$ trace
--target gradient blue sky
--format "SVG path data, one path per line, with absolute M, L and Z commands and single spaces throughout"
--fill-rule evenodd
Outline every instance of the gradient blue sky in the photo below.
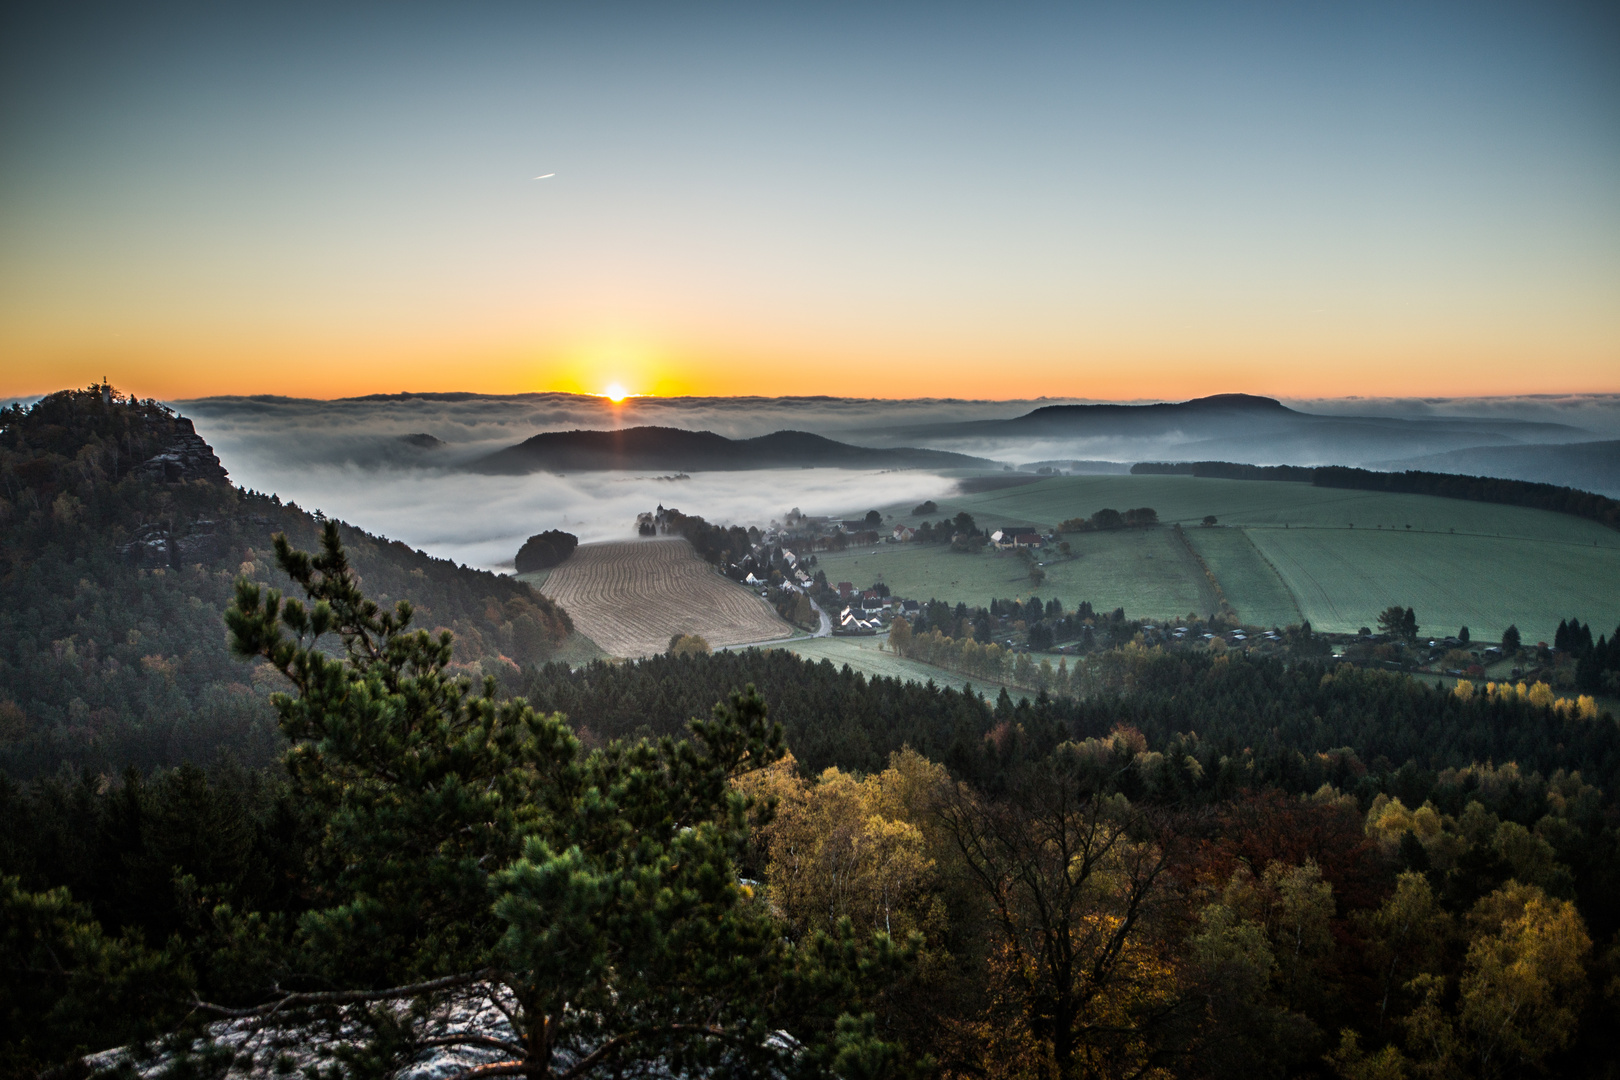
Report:
M 1178 398 L 1228 389 L 1291 395 L 1620 391 L 1620 4 L 1210 4 L 755 6 L 611 5 L 198 5 L 193 7 L 41 5 L 7 14 L 0 44 L 0 396 L 99 378 L 162 397 L 274 391 L 319 396 L 401 389 L 600 390 L 613 381 L 646 392 Z

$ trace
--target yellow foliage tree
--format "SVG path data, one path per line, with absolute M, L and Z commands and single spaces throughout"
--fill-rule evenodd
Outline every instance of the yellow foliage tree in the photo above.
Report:
M 1586 990 L 1584 960 L 1592 945 L 1583 922 L 1572 902 L 1552 898 L 1536 887 L 1512 882 L 1480 901 L 1468 918 L 1475 932 L 1467 954 L 1466 969 L 1459 986 L 1461 1026 L 1482 1075 L 1495 1076 L 1526 1066 L 1535 1066 L 1549 1054 L 1567 1046 L 1576 1029 Z
M 793 773 L 791 757 L 756 781 L 753 794 L 776 798 L 775 818 L 762 830 L 770 900 L 797 934 L 833 928 L 842 917 L 902 939 L 914 932 L 936 935 L 942 931 L 943 906 L 935 892 L 934 860 L 928 856 L 923 829 L 907 819 L 937 767 L 909 751 L 881 774 L 863 779 L 830 767 L 811 784 Z

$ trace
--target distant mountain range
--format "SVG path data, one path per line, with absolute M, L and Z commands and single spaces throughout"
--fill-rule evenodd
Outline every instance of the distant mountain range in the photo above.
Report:
M 780 431 L 749 439 L 731 439 L 709 431 L 693 431 L 664 427 L 635 427 L 609 431 L 581 430 L 543 433 L 468 464 L 468 470 L 490 474 L 522 474 L 540 471 L 569 472 L 612 470 L 652 470 L 733 471 L 795 467 L 960 469 L 989 467 L 996 464 L 986 459 L 948 451 L 904 447 L 872 448 L 851 445 L 806 432 Z
M 1240 394 L 1225 394 L 1174 403 L 1139 405 L 1058 405 L 1039 408 L 1017 418 L 901 428 L 888 433 L 895 440 L 937 442 L 942 439 L 982 441 L 1004 444 L 1008 440 L 1034 440 L 1077 444 L 1107 443 L 1118 456 L 1194 460 L 1221 458 L 1254 462 L 1299 464 L 1360 463 L 1375 458 L 1422 455 L 1478 446 L 1577 441 L 1590 434 L 1569 425 L 1507 420 L 1322 415 L 1297 411 L 1272 398 Z

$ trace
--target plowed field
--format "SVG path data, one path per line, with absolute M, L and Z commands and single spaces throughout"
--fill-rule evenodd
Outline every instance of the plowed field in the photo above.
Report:
M 612 656 L 634 658 L 664 652 L 673 634 L 701 634 L 713 647 L 789 637 L 791 630 L 765 601 L 749 590 L 718 575 L 682 538 L 582 544 L 569 559 L 551 571 L 540 590 L 566 608 L 576 627 Z

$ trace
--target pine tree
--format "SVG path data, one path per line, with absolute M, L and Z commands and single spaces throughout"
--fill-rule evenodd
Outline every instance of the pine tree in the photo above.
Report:
M 236 652 L 270 661 L 297 689 L 273 699 L 288 739 L 287 770 L 325 821 L 315 872 L 327 905 L 301 920 L 297 944 L 329 981 L 364 993 L 284 995 L 255 1011 L 262 1015 L 314 1005 L 413 999 L 424 1014 L 437 995 L 481 988 L 508 1012 L 516 1038 L 499 1044 L 507 1071 L 536 1077 L 581 1076 L 636 1060 L 729 1064 L 746 1072 L 788 1064 L 771 1030 L 786 1028 L 807 1048 L 794 1060 L 809 1069 L 845 1054 L 887 1060 L 899 1052 L 858 1022 L 838 1019 L 859 1002 L 862 980 L 896 969 L 904 957 L 883 934 L 859 944 L 848 927 L 795 948 L 734 870 L 754 819 L 766 812 L 733 790 L 731 780 L 783 756 L 783 736 L 752 687 L 690 725 L 691 739 L 612 744 L 586 755 L 559 714 L 541 715 L 520 699 L 499 701 L 489 677 L 478 695 L 465 678 L 449 674 L 452 635 L 413 631 L 407 602 L 386 613 L 361 593 L 333 526 L 327 526 L 320 555 L 295 551 L 278 535 L 276 559 L 310 601 L 288 600 L 242 578 L 227 619 Z M 395 1025 L 396 1014 L 361 1012 L 353 1017 Z M 487 1035 L 449 1040 L 491 1047 Z

